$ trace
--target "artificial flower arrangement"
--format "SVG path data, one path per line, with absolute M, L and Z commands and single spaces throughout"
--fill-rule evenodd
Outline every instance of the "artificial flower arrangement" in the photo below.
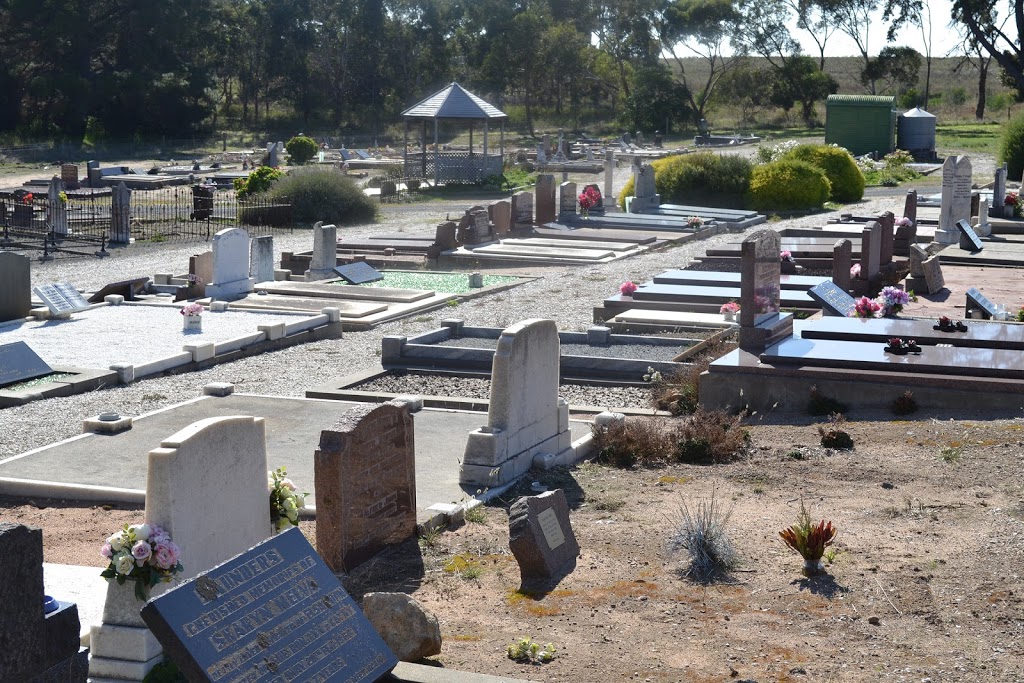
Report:
M 268 472 L 269 501 L 271 521 L 276 531 L 282 531 L 290 526 L 298 526 L 299 512 L 305 505 L 305 497 L 309 493 L 297 493 L 296 486 L 286 475 L 286 467 L 281 467 L 276 470 Z
M 938 319 L 937 324 L 933 326 L 934 330 L 946 332 L 966 332 L 968 328 L 965 323 L 959 320 L 954 322 L 952 319 L 947 316 L 940 316 Z
M 197 303 L 188 303 L 180 311 L 181 315 L 188 317 L 199 316 L 205 311 L 202 305 Z
M 588 186 L 578 196 L 578 200 L 582 214 L 585 218 L 589 216 L 589 211 L 598 204 L 601 199 L 601 194 L 594 186 Z
M 24 195 L 22 199 L 22 203 L 27 205 L 32 204 L 34 197 L 33 193 L 29 192 Z
M 919 354 L 922 350 L 915 340 L 911 339 L 904 339 L 897 337 L 893 337 L 888 340 L 885 352 L 902 355 L 909 353 Z
M 895 221 L 895 227 L 913 227 L 913 221 L 905 216 Z
M 876 301 L 864 296 L 856 300 L 852 317 L 863 318 L 874 318 L 881 307 Z
M 826 547 L 833 544 L 837 531 L 830 521 L 821 520 L 816 524 L 812 523 L 810 515 L 801 500 L 801 507 L 795 524 L 779 532 L 780 536 L 785 544 L 800 554 L 804 561 L 804 573 L 809 574 L 817 573 L 822 567 L 822 560 Z
M 627 296 L 631 296 L 639 288 L 634 282 L 630 281 L 626 281 L 620 285 L 619 290 L 622 295 Z
M 1020 217 L 1024 209 L 1019 193 L 1015 192 L 1008 192 L 1004 199 L 1004 206 L 1011 207 L 1013 210 L 1013 217 Z
M 180 550 L 165 530 L 159 526 L 144 523 L 136 525 L 125 525 L 122 530 L 110 536 L 100 549 L 100 554 L 109 560 L 109 565 L 100 575 L 105 578 L 116 580 L 120 586 L 127 581 L 135 581 L 135 595 L 138 600 L 146 601 L 150 588 L 161 582 L 169 582 L 175 574 L 184 571 L 180 559 Z
M 687 220 L 686 224 L 687 228 L 696 230 L 700 228 L 703 224 L 703 219 L 698 216 L 690 216 Z
M 790 250 L 782 250 L 780 253 L 780 262 L 795 263 L 795 259 L 792 254 Z
M 740 311 L 740 305 L 734 301 L 729 301 L 721 306 L 720 311 L 721 314 L 732 314 L 734 315 Z
M 861 272 L 861 267 L 859 263 L 857 264 L 853 264 L 850 269 L 850 274 L 851 278 L 856 278 L 860 276 Z

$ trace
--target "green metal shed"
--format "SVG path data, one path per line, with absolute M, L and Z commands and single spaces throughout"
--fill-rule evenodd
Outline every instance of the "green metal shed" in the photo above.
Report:
M 854 155 L 860 155 L 876 152 L 884 155 L 894 151 L 897 116 L 895 97 L 889 96 L 845 95 L 830 95 L 827 99 L 826 107 L 825 144 L 837 144 L 847 149 Z

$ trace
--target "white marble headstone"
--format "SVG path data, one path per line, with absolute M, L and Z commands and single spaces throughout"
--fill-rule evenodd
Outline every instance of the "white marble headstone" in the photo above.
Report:
M 252 237 L 250 253 L 250 276 L 257 282 L 265 282 L 274 280 L 274 264 L 273 235 Z
M 941 204 L 939 223 L 936 233 L 936 241 L 946 245 L 958 242 L 959 234 L 955 226 L 959 220 L 970 220 L 971 204 L 972 166 L 969 158 L 965 156 L 946 157 L 943 164 L 942 173 Z
M 241 228 L 229 228 L 217 232 L 212 240 L 213 262 L 213 282 L 206 285 L 206 295 L 221 300 L 236 298 L 254 290 L 254 282 L 250 275 L 250 238 L 248 232 Z
M 314 225 L 313 232 L 314 242 L 309 269 L 305 275 L 307 281 L 323 280 L 337 277 L 334 269 L 337 264 L 337 230 L 335 225 L 323 225 L 319 222 Z

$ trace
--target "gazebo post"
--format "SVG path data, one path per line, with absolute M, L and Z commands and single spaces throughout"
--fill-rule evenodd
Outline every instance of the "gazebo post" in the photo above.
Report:
M 409 123 L 408 117 L 404 121 L 403 146 L 403 176 L 407 177 L 409 176 L 408 157 L 408 145 Z
M 484 172 L 486 178 L 489 170 L 488 143 L 488 130 L 489 120 L 484 118 L 484 129 L 483 146 Z
M 504 137 L 505 119 L 501 119 L 500 138 L 500 147 L 501 169 L 501 173 L 503 173 L 504 153 Z
M 427 165 L 426 160 L 426 143 L 427 127 L 426 120 L 421 121 L 422 126 L 421 137 L 421 161 L 422 165 L 421 174 L 422 178 L 426 181 L 426 169 Z
M 438 118 L 434 116 L 434 188 L 438 187 L 439 179 L 439 146 L 438 142 L 439 138 L 439 133 Z

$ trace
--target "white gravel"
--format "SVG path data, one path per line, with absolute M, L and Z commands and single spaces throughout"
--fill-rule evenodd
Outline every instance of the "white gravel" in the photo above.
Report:
M 443 318 L 462 318 L 468 325 L 502 327 L 527 318 L 554 318 L 561 330 L 584 331 L 592 322 L 592 308 L 614 292 L 623 280 L 645 281 L 665 269 L 682 267 L 708 247 L 736 239 L 738 234 L 728 234 L 610 263 L 587 266 L 519 269 L 515 272 L 533 272 L 543 278 L 500 293 L 427 314 L 389 323 L 365 332 L 347 332 L 343 338 L 302 345 L 239 360 L 202 371 L 142 380 L 132 385 L 42 401 L 0 411 L 0 458 L 20 453 L 81 433 L 81 420 L 108 410 L 134 416 L 199 396 L 204 385 L 217 380 L 235 383 L 240 392 L 272 395 L 303 396 L 306 389 L 378 365 L 383 335 L 406 335 L 435 328 Z M 61 259 L 32 266 L 33 285 L 64 280 L 91 291 L 109 282 L 157 272 L 187 272 L 188 257 L 209 247 L 193 243 L 184 245 L 165 244 L 119 249 L 108 259 Z M 381 224 L 339 229 L 342 238 L 399 232 L 433 236 L 434 227 L 449 213 L 454 217 L 476 202 L 471 199 L 385 207 Z M 902 212 L 903 192 L 898 190 L 895 196 L 865 201 L 851 209 L 861 214 L 872 215 L 887 210 Z M 309 231 L 301 230 L 275 238 L 275 252 L 309 250 L 312 242 Z M 818 215 L 775 223 L 768 227 L 823 225 L 831 214 Z M 135 327 L 122 328 L 123 345 L 143 344 L 143 332 Z M 615 188 L 621 187 L 630 173 L 627 167 L 618 171 Z M 442 394 L 447 390 L 442 386 L 427 393 Z M 574 179 L 592 181 L 593 176 Z
M 257 326 L 284 322 L 290 324 L 311 316 L 301 314 L 240 311 L 208 312 L 202 315 L 202 332 L 184 332 L 180 305 L 125 304 L 120 306 L 104 306 L 77 313 L 67 320 L 55 319 L 0 326 L 0 344 L 24 341 L 48 364 L 106 369 L 115 362 L 139 365 L 181 353 L 183 345 L 217 343 L 258 332 Z

